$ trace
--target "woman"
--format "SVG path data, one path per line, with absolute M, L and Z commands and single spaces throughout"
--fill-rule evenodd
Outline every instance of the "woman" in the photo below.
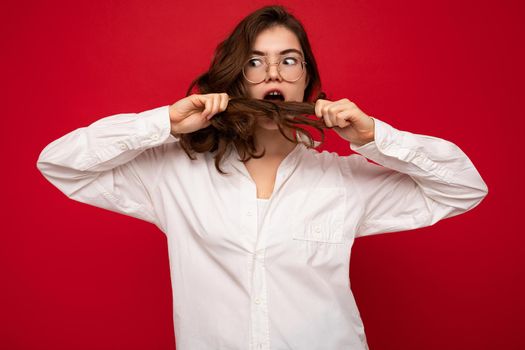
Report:
M 166 234 L 170 259 L 177 349 L 368 349 L 365 332 L 349 283 L 349 256 L 354 239 L 361 236 L 420 228 L 465 212 L 477 206 L 488 192 L 486 185 L 469 159 L 455 144 L 439 138 L 402 131 L 376 118 L 370 117 L 349 100 L 329 101 L 320 93 L 313 103 L 314 90 L 320 89 L 320 79 L 305 31 L 297 19 L 280 6 L 263 7 L 247 16 L 218 48 L 209 71 L 194 81 L 198 91 L 172 104 L 140 113 L 119 114 L 103 118 L 86 127 L 77 129 L 52 142 L 41 152 L 37 165 L 44 176 L 70 198 L 154 223 Z M 294 128 L 297 123 L 333 128 L 358 154 L 343 156 L 314 150 L 309 133 Z M 320 119 L 314 122 L 301 115 L 310 112 Z

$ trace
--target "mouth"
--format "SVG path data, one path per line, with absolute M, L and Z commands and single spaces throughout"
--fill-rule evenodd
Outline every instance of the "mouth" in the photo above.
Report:
M 273 89 L 271 90 L 266 92 L 263 98 L 263 99 L 268 100 L 276 100 L 285 101 L 285 97 L 283 93 L 279 90 L 277 89 Z

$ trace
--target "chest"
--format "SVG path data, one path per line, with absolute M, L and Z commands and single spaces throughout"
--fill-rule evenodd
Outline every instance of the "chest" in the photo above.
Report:
M 279 165 L 282 160 L 277 158 L 276 160 L 266 160 L 262 161 L 256 160 L 251 160 L 245 163 L 245 165 L 251 177 L 256 184 L 257 194 L 257 198 L 264 199 L 269 199 L 272 195 L 275 185 L 276 176 Z
M 228 174 L 223 175 L 216 171 L 213 157 L 202 157 L 195 161 L 190 160 L 184 153 L 175 159 L 166 162 L 153 195 L 162 205 L 158 210 L 159 215 L 165 215 L 166 227 L 171 228 L 183 247 L 191 241 L 199 246 L 208 245 L 223 252 L 227 250 L 252 251 L 263 246 L 276 248 L 276 254 L 285 253 L 286 248 L 309 249 L 319 246 L 325 252 L 352 240 L 352 233 L 362 213 L 362 204 L 354 193 L 352 181 L 347 181 L 334 157 L 325 158 L 303 155 L 300 160 L 293 158 L 260 160 L 252 159 L 244 163 L 232 159 L 221 168 Z M 262 222 L 259 217 L 256 197 L 268 200 L 266 214 Z

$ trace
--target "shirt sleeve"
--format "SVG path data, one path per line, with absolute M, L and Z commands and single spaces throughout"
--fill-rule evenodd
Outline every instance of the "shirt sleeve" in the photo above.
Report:
M 477 206 L 488 193 L 488 188 L 471 161 L 461 149 L 453 143 L 440 138 L 398 130 L 385 122 L 375 118 L 375 140 L 360 146 L 350 145 L 351 149 L 358 153 L 343 158 L 352 184 L 360 198 L 363 212 L 355 236 L 357 237 L 381 233 L 409 230 L 432 225 L 440 220 L 461 214 Z M 367 161 L 371 160 L 377 164 Z
M 151 194 L 161 170 L 165 145 L 180 140 L 171 134 L 171 127 L 168 105 L 139 113 L 122 113 L 100 119 L 86 127 L 79 128 L 48 144 L 41 152 L 37 161 L 37 167 L 44 177 L 68 197 L 77 201 L 144 220 L 154 224 L 163 231 L 163 224 L 158 215 Z

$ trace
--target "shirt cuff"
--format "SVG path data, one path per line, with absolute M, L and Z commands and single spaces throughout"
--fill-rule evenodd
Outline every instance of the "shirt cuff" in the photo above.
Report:
M 388 147 L 395 139 L 400 137 L 399 130 L 395 129 L 390 125 L 374 117 L 370 117 L 374 119 L 374 140 L 360 146 L 350 143 L 350 148 L 354 151 L 363 154 L 363 155 L 376 153 L 382 149 Z
M 171 122 L 169 114 L 169 105 L 160 107 L 139 113 L 141 116 L 140 120 L 146 123 L 148 125 L 144 128 L 149 131 L 147 132 L 150 134 L 150 138 L 154 141 L 147 146 L 151 147 L 161 145 L 161 144 L 177 142 L 180 139 L 171 133 Z

